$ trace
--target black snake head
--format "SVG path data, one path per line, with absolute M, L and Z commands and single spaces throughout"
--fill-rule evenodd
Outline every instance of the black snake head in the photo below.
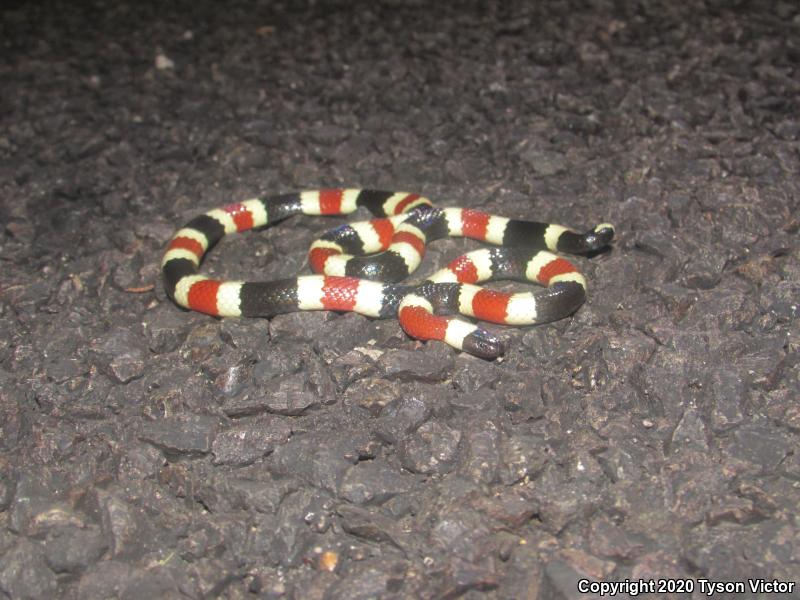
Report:
M 478 329 L 465 337 L 462 344 L 462 350 L 478 357 L 489 360 L 499 357 L 505 353 L 505 346 L 498 338 L 487 331 L 483 329 Z
M 610 244 L 614 237 L 615 230 L 612 224 L 604 223 L 597 226 L 591 231 L 584 234 L 585 241 L 588 251 L 596 251 Z
M 606 223 L 598 225 L 593 229 L 583 234 L 579 234 L 568 230 L 563 232 L 558 239 L 557 246 L 557 251 L 573 254 L 587 254 L 595 252 L 609 245 L 613 239 L 615 232 L 613 225 Z

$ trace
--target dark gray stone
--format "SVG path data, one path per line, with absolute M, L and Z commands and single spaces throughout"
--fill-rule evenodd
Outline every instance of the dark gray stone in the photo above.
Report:
M 351 467 L 344 476 L 338 493 L 341 497 L 354 504 L 365 505 L 374 504 L 381 505 L 398 494 L 408 492 L 414 484 L 414 479 L 404 475 L 388 465 L 375 461 L 362 461 Z
M 252 382 L 252 372 L 253 358 L 242 352 L 227 352 L 222 355 L 210 357 L 203 362 L 203 372 L 210 381 L 216 394 L 223 397 L 233 397 L 245 390 Z
M 279 476 L 290 476 L 297 477 L 313 486 L 335 493 L 339 488 L 345 474 L 358 459 L 358 452 L 355 447 L 357 442 L 345 435 L 326 435 L 315 433 L 293 436 L 287 443 L 276 448 L 269 460 L 272 472 Z
M 531 146 L 522 153 L 521 158 L 536 174 L 544 177 L 554 175 L 565 170 L 566 166 L 564 157 L 559 154 L 553 152 L 549 152 L 539 147 Z
M 547 562 L 544 572 L 545 575 L 542 587 L 542 591 L 543 597 L 557 598 L 567 600 L 600 600 L 603 596 L 599 594 L 583 593 L 578 590 L 578 584 L 580 580 L 587 579 L 591 579 L 585 574 L 575 569 L 565 561 L 559 559 L 555 559 Z
M 429 535 L 429 540 L 434 550 L 443 555 L 451 555 L 455 558 L 477 563 L 486 555 L 490 534 L 489 526 L 481 518 L 478 512 L 463 510 L 453 507 L 455 509 L 439 514 L 437 522 L 431 524 Z
M 0 448 L 6 451 L 10 451 L 15 448 L 23 432 L 24 421 L 22 407 L 19 400 L 15 398 L 12 391 L 14 384 L 9 376 L 0 373 Z
M 403 467 L 414 473 L 433 474 L 442 474 L 447 473 L 454 469 L 457 460 L 462 433 L 458 430 L 449 427 L 439 421 L 429 421 L 424 423 L 413 433 L 404 438 L 400 444 L 399 451 L 400 459 Z
M 162 354 L 172 352 L 178 349 L 184 341 L 191 321 L 187 319 L 187 314 L 171 305 L 164 304 L 148 313 L 146 319 L 143 324 L 149 350 L 155 354 Z
M 83 572 L 87 567 L 95 562 L 104 554 L 108 546 L 105 538 L 101 531 L 95 528 L 79 529 L 72 527 L 63 527 L 49 532 L 45 540 L 44 551 L 46 563 L 56 573 L 69 573 L 74 574 Z
M 676 455 L 694 452 L 699 452 L 704 453 L 708 451 L 708 445 L 706 435 L 706 427 L 698 411 L 690 407 L 684 413 L 672 434 L 668 447 L 669 451 Z
M 146 569 L 138 569 L 132 572 L 129 580 L 120 596 L 121 600 L 145 600 L 155 598 L 163 598 L 167 600 L 180 600 L 184 595 L 178 581 L 168 569 L 158 566 L 156 568 Z
M 535 552 L 528 548 L 527 543 L 515 549 L 509 559 L 505 577 L 501 580 L 498 593 L 509 598 L 539 598 L 542 587 L 544 574 L 544 566 L 539 556 Z
M 50 471 L 46 469 L 32 469 L 19 474 L 15 482 L 13 498 L 10 508 L 10 529 L 15 532 L 23 534 L 30 534 L 36 529 L 38 517 L 51 511 L 59 511 L 64 510 L 65 506 L 63 502 L 63 482 Z
M 596 555 L 603 556 L 616 560 L 627 560 L 638 555 L 646 545 L 647 539 L 630 534 L 607 516 L 600 514 L 592 522 L 589 537 L 590 550 Z
M 219 334 L 221 339 L 244 355 L 252 357 L 254 361 L 265 358 L 263 351 L 269 339 L 269 322 L 262 319 L 225 319 L 220 324 Z
M 291 431 L 288 424 L 275 418 L 267 419 L 248 420 L 248 421 L 218 432 L 212 444 L 212 451 L 215 464 L 227 464 L 240 466 L 250 464 L 258 459 L 271 453 L 278 444 L 285 443 L 289 438 Z
M 395 402 L 398 398 L 402 398 L 412 393 L 408 385 L 398 381 L 388 381 L 384 379 L 368 377 L 359 379 L 348 386 L 343 395 L 343 405 L 362 409 L 371 415 L 379 415 Z
M 167 418 L 145 424 L 139 436 L 141 440 L 151 443 L 162 450 L 169 456 L 206 454 L 211 451 L 213 441 L 220 424 L 220 418 L 208 415 L 194 415 L 190 414 Z
M 283 343 L 269 351 L 271 352 L 253 366 L 253 376 L 254 384 L 258 387 L 264 387 L 276 384 L 275 379 L 300 372 L 306 362 L 313 359 L 313 353 L 306 346 L 288 343 Z
M 406 436 L 414 431 L 432 415 L 433 410 L 423 399 L 417 396 L 402 397 L 389 404 L 383 409 L 377 422 L 376 431 L 381 437 L 390 443 L 396 444 Z
M 747 398 L 747 382 L 740 373 L 731 369 L 716 370 L 710 375 L 708 383 L 710 387 L 712 404 L 710 414 L 710 426 L 716 431 L 725 431 L 741 423 L 744 419 L 743 405 Z
M 337 315 L 326 321 L 320 331 L 320 335 L 313 340 L 313 346 L 316 351 L 323 355 L 329 354 L 333 356 L 338 356 L 346 353 L 357 347 L 364 347 L 375 335 L 373 323 L 367 318 L 353 312 Z
M 369 600 L 373 598 L 385 597 L 403 592 L 406 572 L 409 567 L 405 563 L 397 561 L 387 564 L 387 561 L 374 559 L 357 564 L 330 587 L 328 593 L 331 598 L 344 597 L 351 598 L 355 600 Z
M 413 350 L 393 350 L 388 352 L 378 360 L 379 366 L 386 379 L 396 379 L 405 381 L 441 382 L 449 373 L 453 364 L 452 353 L 440 345 L 428 345 L 423 349 Z
M 194 497 L 211 511 L 220 514 L 236 514 L 240 511 L 253 511 L 267 513 L 274 513 L 278 508 L 283 498 L 294 487 L 287 481 L 275 481 L 266 473 L 248 476 L 244 473 L 241 477 L 235 478 L 215 474 L 194 490 Z
M 94 564 L 90 569 L 85 572 L 78 583 L 78 595 L 82 598 L 119 598 L 127 587 L 135 572 L 135 568 L 123 562 L 114 560 L 105 560 Z
M 535 516 L 538 510 L 538 504 L 525 489 L 509 488 L 501 488 L 490 496 L 473 496 L 470 500 L 470 506 L 513 531 L 523 526 Z
M 501 432 L 497 424 L 491 421 L 480 421 L 472 424 L 463 434 L 464 450 L 460 458 L 459 472 L 464 476 L 474 480 L 475 482 L 488 484 L 493 483 L 497 480 L 501 462 L 500 447 Z
M 342 529 L 347 533 L 353 536 L 373 542 L 387 543 L 406 553 L 411 551 L 409 535 L 403 529 L 401 525 L 392 519 L 371 511 L 367 509 L 355 506 L 342 504 L 336 508 L 336 513 L 340 516 Z
M 543 527 L 554 535 L 561 531 L 569 524 L 577 520 L 581 520 L 592 514 L 600 500 L 600 494 L 595 484 L 588 481 L 574 481 L 567 492 L 559 483 L 565 480 L 565 475 L 552 465 L 547 465 L 533 487 L 531 497 L 538 507 L 538 517 Z
M 783 562 L 798 547 L 794 535 L 794 529 L 790 524 L 777 520 L 767 520 L 747 526 L 730 523 L 725 523 L 709 528 L 702 527 L 695 529 L 687 540 L 684 555 L 694 567 L 703 569 L 712 580 L 744 580 L 751 578 L 783 579 L 790 581 L 795 577 L 794 572 L 788 565 L 784 566 Z M 770 567 L 769 556 L 782 557 L 777 565 Z
M 98 367 L 111 378 L 120 383 L 127 383 L 134 379 L 141 377 L 144 372 L 146 356 L 143 339 L 128 328 L 116 328 L 103 337 L 96 339 L 92 342 L 91 350 Z
M 500 436 L 500 455 L 502 459 L 499 473 L 500 481 L 505 485 L 511 485 L 528 477 L 536 475 L 544 466 L 548 460 L 548 447 L 544 437 L 523 432 Z
M 336 357 L 331 364 L 331 376 L 339 390 L 344 390 L 350 387 L 354 383 L 374 375 L 378 371 L 369 354 L 373 354 L 369 349 L 354 349 L 341 356 Z M 381 354 L 381 352 L 376 352 L 375 354 Z
M 10 598 L 31 599 L 31 600 L 57 596 L 58 585 L 55 575 L 47 566 L 42 551 L 39 546 L 24 538 L 18 540 L 17 544 L 4 554 L 0 571 L 0 590 Z
M 494 393 L 486 397 L 500 403 L 507 410 L 520 413 L 521 418 L 533 419 L 540 418 L 544 412 L 544 406 L 541 391 L 541 374 L 536 371 L 519 371 L 511 375 L 504 375 L 496 384 Z
M 749 462 L 759 468 L 771 471 L 777 468 L 787 456 L 793 453 L 798 443 L 798 435 L 789 433 L 769 421 L 760 419 L 743 424 L 732 433 L 726 446 L 726 453 L 733 457 Z
M 314 311 L 316 312 L 294 313 L 277 316 L 269 321 L 269 329 L 271 339 L 282 344 L 288 343 L 311 342 L 323 336 L 325 322 L 334 317 L 331 313 Z
M 305 414 L 321 405 L 335 402 L 335 391 L 333 383 L 326 372 L 317 366 L 303 373 L 298 373 L 273 380 L 266 386 L 255 389 L 248 387 L 238 395 L 225 402 L 222 409 L 230 416 L 236 417 L 269 413 L 280 415 L 297 416 Z
M 333 507 L 310 491 L 305 490 L 286 495 L 277 513 L 277 523 L 260 529 L 261 535 L 267 535 L 271 541 L 269 555 L 274 563 L 286 567 L 295 567 L 302 563 L 304 555 L 316 540 L 316 536 L 313 529 L 309 527 L 309 522 L 317 521 L 317 530 L 325 530 L 327 525 L 320 527 L 318 522 L 322 519 L 327 522 L 329 513 Z
M 498 587 L 500 579 L 494 564 L 488 560 L 478 564 L 456 558 L 449 563 L 447 573 L 448 578 L 442 590 L 442 597 L 458 597 L 472 591 L 481 592 L 488 592 L 494 590 Z
M 505 378 L 509 375 L 493 363 L 481 360 L 464 353 L 462 353 L 456 358 L 454 371 L 452 377 L 453 383 L 458 391 L 469 393 L 492 387 L 498 381 Z

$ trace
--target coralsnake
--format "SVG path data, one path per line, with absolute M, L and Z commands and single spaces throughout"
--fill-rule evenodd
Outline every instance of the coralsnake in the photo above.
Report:
M 590 254 L 608 245 L 614 237 L 614 227 L 605 222 L 582 234 L 560 225 L 510 219 L 467 208 L 436 208 L 430 200 L 417 194 L 361 189 L 324 189 L 247 200 L 208 211 L 190 221 L 174 235 L 162 260 L 162 270 L 166 292 L 173 301 L 185 308 L 220 317 L 269 317 L 283 313 L 308 310 L 352 311 L 373 318 L 397 317 L 406 334 L 421 340 L 441 340 L 459 350 L 490 360 L 504 353 L 502 340 L 469 321 L 441 315 L 458 313 L 484 321 L 519 326 L 554 321 L 572 314 L 585 300 L 586 281 L 571 262 L 551 253 L 556 251 L 574 254 Z M 293 215 L 345 215 L 353 212 L 363 206 L 378 218 L 333 228 L 310 246 L 309 264 L 317 274 L 263 282 L 217 280 L 198 273 L 203 257 L 224 235 L 272 225 Z M 427 243 L 448 236 L 464 236 L 495 245 L 463 254 L 419 284 L 402 283 L 421 264 Z M 534 293 L 506 293 L 479 287 L 475 283 L 506 279 L 536 282 L 547 287 Z

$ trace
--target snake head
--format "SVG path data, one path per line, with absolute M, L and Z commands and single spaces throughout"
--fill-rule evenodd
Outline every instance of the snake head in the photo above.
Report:
M 489 360 L 499 357 L 505 353 L 505 347 L 502 341 L 494 335 L 483 329 L 477 329 L 465 337 L 462 344 L 462 350 L 478 357 Z
M 615 232 L 613 225 L 607 223 L 603 223 L 598 225 L 590 231 L 583 233 L 579 233 L 568 230 L 563 231 L 560 235 L 557 242 L 557 251 L 573 254 L 589 254 L 600 250 L 610 244 L 613 239 Z
M 598 225 L 591 231 L 584 234 L 585 242 L 588 251 L 593 251 L 598 250 L 608 245 L 614 239 L 615 231 L 614 226 L 608 223 L 604 223 L 599 225 Z

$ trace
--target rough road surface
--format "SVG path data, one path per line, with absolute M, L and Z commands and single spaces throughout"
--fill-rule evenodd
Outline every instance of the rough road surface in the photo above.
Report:
M 795 583 L 800 572 L 800 259 L 800 10 L 794 1 L 486 2 L 334 2 L 98 2 L 5 2 L 0 36 L 0 598 L 474 598 L 580 598 L 579 585 L 643 580 L 665 586 L 657 596 L 702 597 L 724 581 L 747 586 L 745 593 L 717 597 L 755 598 L 749 579 Z M 416 191 L 445 204 L 581 227 L 608 220 L 619 228 L 612 250 L 577 262 L 589 280 L 589 300 L 571 319 L 535 328 L 491 328 L 509 342 L 505 359 L 486 363 L 437 343 L 419 344 L 405 336 L 396 321 L 374 321 L 353 314 L 303 313 L 266 320 L 220 320 L 180 310 L 165 298 L 159 278 L 159 259 L 174 230 L 200 211 L 255 195 L 339 185 Z M 207 257 L 203 270 L 220 276 L 268 279 L 307 272 L 306 249 L 314 237 L 346 219 L 305 217 L 225 241 Z M 420 274 L 425 276 L 477 243 L 446 239 L 431 246 Z

